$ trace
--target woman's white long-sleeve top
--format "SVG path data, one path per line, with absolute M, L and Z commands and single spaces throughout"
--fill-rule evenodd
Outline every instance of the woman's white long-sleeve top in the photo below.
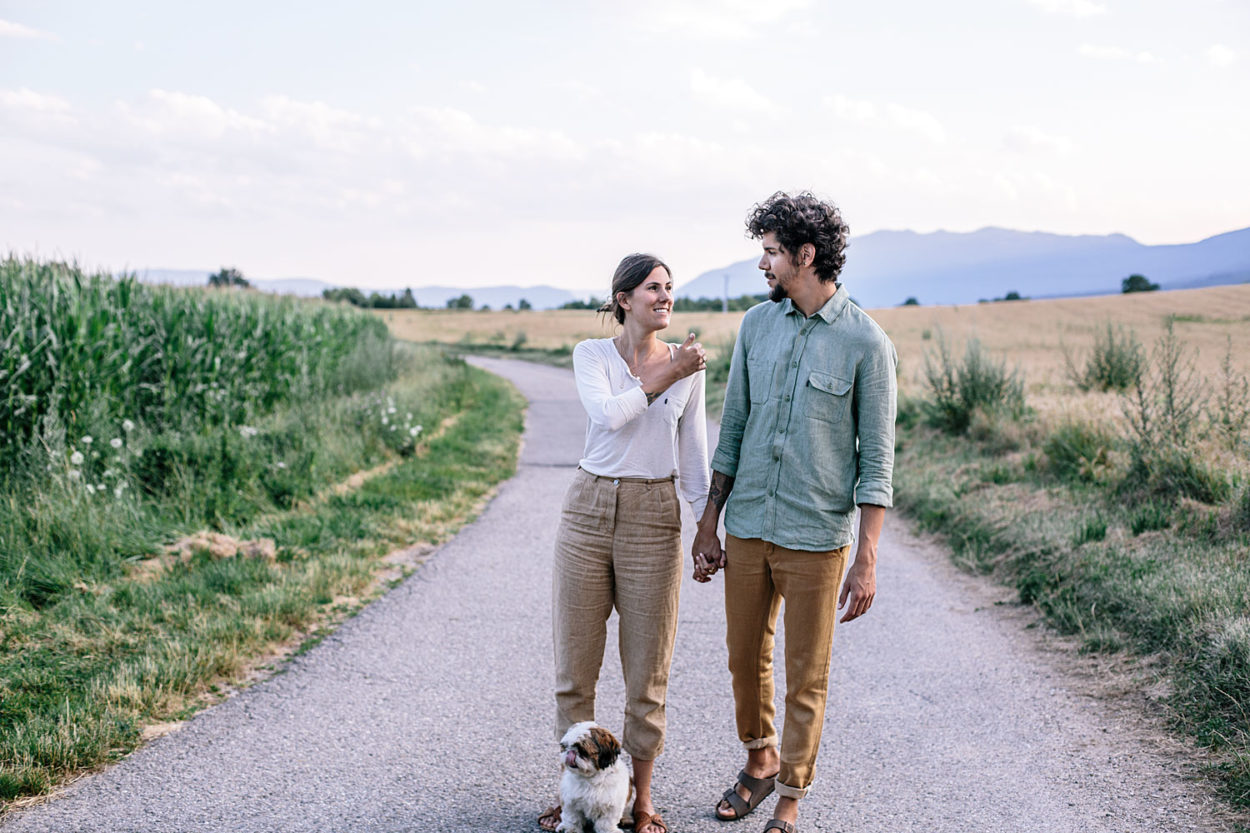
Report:
M 697 519 L 701 517 L 706 503 L 709 477 L 704 391 L 705 371 L 701 371 L 676 381 L 649 405 L 640 379 L 633 375 L 611 339 L 593 339 L 580 342 L 573 351 L 573 366 L 578 393 L 589 418 L 581 467 L 592 474 L 608 477 L 663 478 L 676 475 L 677 491 L 691 506 Z

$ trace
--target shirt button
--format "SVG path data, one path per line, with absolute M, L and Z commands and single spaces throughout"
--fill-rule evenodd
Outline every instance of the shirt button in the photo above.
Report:
M 792 362 L 791 367 L 793 368 L 797 368 L 799 364 L 797 360 Z
M 619 485 L 620 481 L 619 479 L 614 479 L 613 481 L 613 485 Z
M 784 397 L 784 401 L 790 401 L 791 397 L 791 395 L 789 394 L 785 394 Z

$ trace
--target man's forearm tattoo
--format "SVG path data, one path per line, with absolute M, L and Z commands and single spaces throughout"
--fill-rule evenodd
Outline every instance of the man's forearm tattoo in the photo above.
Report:
M 736 479 L 718 471 L 714 471 L 707 500 L 713 504 L 718 512 L 722 510 Z
M 648 392 L 644 391 L 647 401 L 648 406 L 654 402 L 662 393 L 663 391 L 652 392 Z

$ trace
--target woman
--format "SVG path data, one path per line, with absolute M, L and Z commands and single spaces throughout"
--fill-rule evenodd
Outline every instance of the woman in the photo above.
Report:
M 607 620 L 614 606 L 619 614 L 619 648 L 626 686 L 626 704 L 622 745 L 632 758 L 636 795 L 633 812 L 636 833 L 668 833 L 651 800 L 653 762 L 663 749 L 667 682 L 676 628 L 681 565 L 679 490 L 699 517 L 705 505 L 709 482 L 704 401 L 704 352 L 692 333 L 680 346 L 659 341 L 656 334 L 668 326 L 672 311 L 672 279 L 668 267 L 655 256 L 634 253 L 621 260 L 613 279 L 611 298 L 600 311 L 613 316 L 622 329 L 615 338 L 579 342 L 572 355 L 578 391 L 589 418 L 584 455 L 564 501 L 555 549 L 553 592 L 557 739 L 574 723 L 594 719 L 595 691 L 603 657 Z M 559 822 L 558 805 L 539 816 L 540 827 L 553 831 Z

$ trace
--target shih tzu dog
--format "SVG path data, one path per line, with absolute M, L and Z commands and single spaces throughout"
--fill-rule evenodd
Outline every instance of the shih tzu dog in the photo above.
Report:
M 610 731 L 592 722 L 581 722 L 570 727 L 560 742 L 564 770 L 561 780 L 561 820 L 556 833 L 583 833 L 586 822 L 591 822 L 596 833 L 615 833 L 633 794 L 632 776 L 621 756 L 621 744 Z

